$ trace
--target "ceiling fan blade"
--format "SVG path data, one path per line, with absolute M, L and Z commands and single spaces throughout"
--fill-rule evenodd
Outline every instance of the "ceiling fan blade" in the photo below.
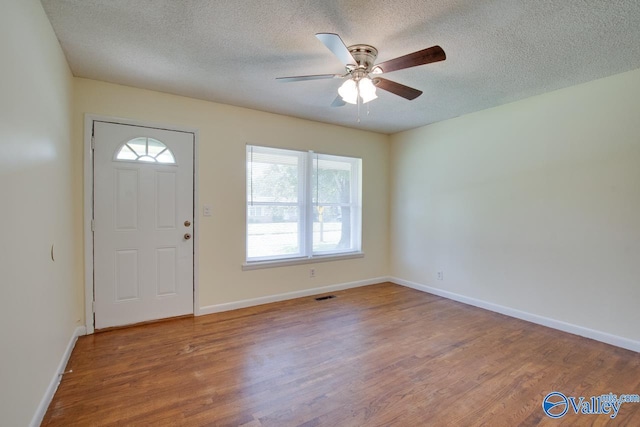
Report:
M 346 105 L 346 103 L 342 98 L 340 95 L 338 95 L 331 104 L 331 107 L 340 107 Z
M 412 100 L 420 96 L 423 92 L 419 90 L 409 87 L 393 81 L 382 78 L 374 78 L 373 82 L 377 87 L 409 100 Z
M 344 64 L 342 65 L 356 64 L 355 60 L 338 34 L 330 33 L 317 33 L 316 37 Z
M 415 52 L 383 62 L 375 66 L 380 68 L 384 74 L 393 71 L 394 71 L 435 62 L 446 60 L 446 55 L 443 49 L 439 46 L 432 46 L 432 47 Z
M 321 74 L 319 75 L 293 76 L 289 77 L 277 77 L 276 80 L 282 82 L 295 82 L 299 81 L 318 80 L 323 79 L 342 78 L 343 76 L 339 74 Z

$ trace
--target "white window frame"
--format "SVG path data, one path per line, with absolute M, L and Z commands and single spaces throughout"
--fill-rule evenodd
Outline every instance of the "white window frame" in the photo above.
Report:
M 362 244 L 362 158 L 317 153 L 313 151 L 302 151 L 246 144 L 246 183 L 250 180 L 251 172 L 250 168 L 252 149 L 264 152 L 272 151 L 293 156 L 299 156 L 298 179 L 302 181 L 298 188 L 298 203 L 272 202 L 279 206 L 292 204 L 299 207 L 299 217 L 298 221 L 299 231 L 298 236 L 300 249 L 299 254 L 248 258 L 249 245 L 249 231 L 248 210 L 257 206 L 268 206 L 271 202 L 254 202 L 249 206 L 252 195 L 247 192 L 245 196 L 245 262 L 242 266 L 243 270 L 312 263 L 363 257 Z M 352 172 L 350 181 L 352 198 L 349 204 L 351 217 L 351 248 L 340 250 L 313 251 L 313 226 L 314 211 L 318 204 L 314 199 L 312 178 L 314 170 L 314 163 L 317 159 L 326 160 L 346 161 L 351 163 Z M 324 206 L 342 206 L 346 203 L 323 203 Z

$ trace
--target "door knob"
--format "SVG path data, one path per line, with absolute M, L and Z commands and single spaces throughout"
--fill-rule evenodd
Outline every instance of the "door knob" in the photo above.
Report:
M 186 227 L 189 227 L 191 224 L 192 223 L 188 220 L 187 219 L 184 223 L 185 228 Z
M 191 234 L 189 233 L 185 233 L 184 235 L 184 239 L 187 240 L 191 239 Z

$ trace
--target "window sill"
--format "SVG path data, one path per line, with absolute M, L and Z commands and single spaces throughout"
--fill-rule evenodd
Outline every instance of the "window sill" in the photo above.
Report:
M 278 260 L 263 261 L 247 262 L 242 265 L 242 270 L 244 271 L 269 268 L 298 265 L 317 263 L 324 262 L 344 260 L 360 258 L 364 258 L 364 252 L 350 252 L 343 254 L 338 254 L 324 255 L 305 258 L 284 259 Z

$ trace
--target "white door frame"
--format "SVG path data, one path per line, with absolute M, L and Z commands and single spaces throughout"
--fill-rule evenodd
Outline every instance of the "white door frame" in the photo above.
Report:
M 94 325 L 94 265 L 93 254 L 94 250 L 92 224 L 93 214 L 93 171 L 94 173 L 92 142 L 92 131 L 94 121 L 108 122 L 118 124 L 129 125 L 192 133 L 194 137 L 194 159 L 193 164 L 194 182 L 194 202 L 193 235 L 194 261 L 193 280 L 194 292 L 193 311 L 195 316 L 200 315 L 199 302 L 198 270 L 199 225 L 198 170 L 198 153 L 199 131 L 193 128 L 155 123 L 91 114 L 85 114 L 84 121 L 84 256 L 85 322 L 87 334 L 93 334 L 95 330 Z

